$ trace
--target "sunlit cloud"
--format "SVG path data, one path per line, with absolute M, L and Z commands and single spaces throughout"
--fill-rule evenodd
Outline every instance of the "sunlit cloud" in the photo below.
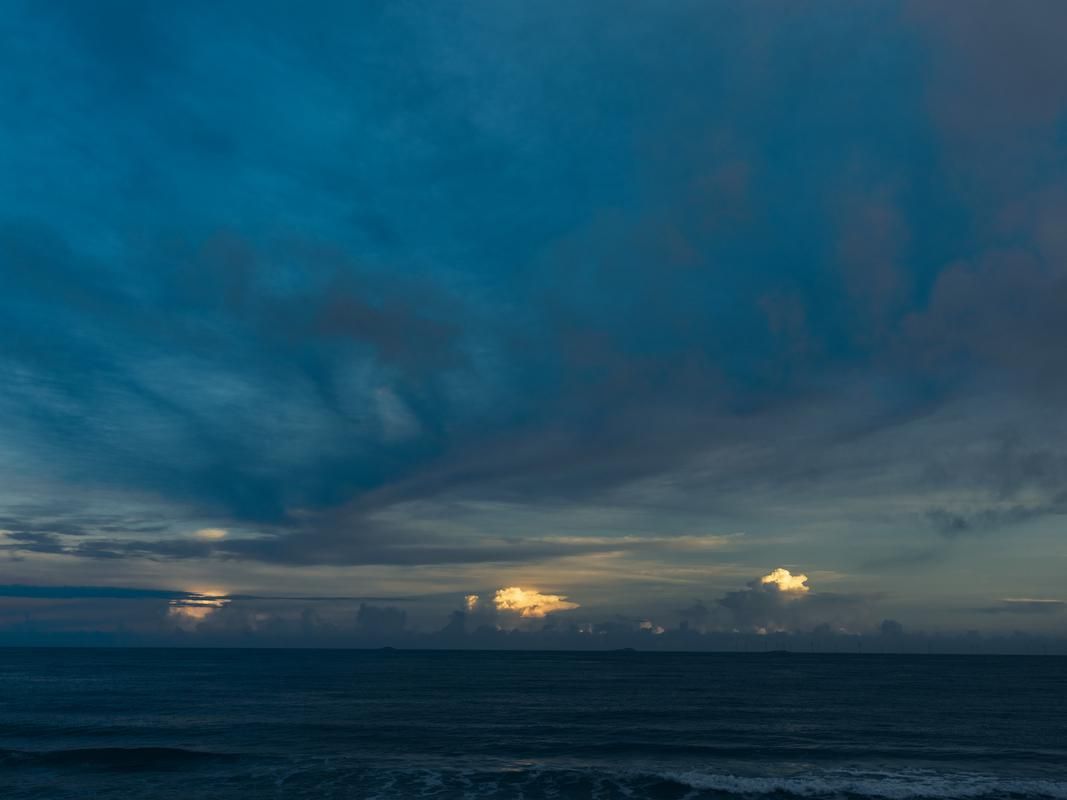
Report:
M 579 604 L 568 600 L 564 597 L 556 595 L 543 594 L 535 590 L 529 590 L 515 586 L 499 589 L 494 596 L 494 605 L 498 611 L 516 612 L 523 618 L 542 618 L 552 612 L 569 610 L 578 608 Z
M 873 593 L 845 593 L 823 590 L 808 585 L 809 576 L 799 573 L 795 574 L 784 568 L 777 568 L 748 582 L 742 589 L 727 592 L 716 600 L 713 617 L 721 624 L 728 625 L 737 631 L 760 634 L 822 630 L 832 630 L 841 633 L 870 630 L 880 618 L 877 609 L 881 596 Z M 818 579 L 841 574 L 817 569 L 813 574 Z M 720 616 L 725 609 L 729 616 Z M 687 620 L 693 616 L 687 613 Z
M 480 597 L 476 594 L 470 594 L 465 596 L 464 601 L 465 607 L 468 612 L 472 612 L 478 608 Z
M 771 572 L 761 577 L 759 581 L 760 585 L 775 585 L 780 592 L 786 592 L 803 594 L 809 591 L 807 584 L 808 576 L 803 574 L 794 575 L 788 570 L 784 568 L 776 568 Z
M 169 600 L 168 615 L 177 622 L 180 627 L 193 627 L 229 604 L 231 600 L 224 592 L 209 591 L 192 594 L 187 597 Z
M 225 529 L 217 528 L 204 528 L 196 531 L 194 535 L 196 538 L 209 541 L 216 541 L 224 539 L 227 535 L 227 531 Z

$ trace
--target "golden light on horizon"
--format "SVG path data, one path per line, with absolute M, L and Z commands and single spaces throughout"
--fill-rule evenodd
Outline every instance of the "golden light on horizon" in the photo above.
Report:
M 200 592 L 195 592 L 186 597 L 169 600 L 168 616 L 176 620 L 180 626 L 188 625 L 193 626 L 207 619 L 214 613 L 228 605 L 231 601 L 224 592 L 211 590 Z

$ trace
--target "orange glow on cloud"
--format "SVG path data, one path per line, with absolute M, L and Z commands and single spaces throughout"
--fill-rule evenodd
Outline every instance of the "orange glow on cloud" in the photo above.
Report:
M 192 625 L 206 619 L 217 611 L 230 603 L 224 592 L 210 591 L 205 591 L 186 598 L 170 600 L 168 614 L 177 621 L 179 625 Z
M 773 584 L 777 586 L 778 590 L 782 592 L 805 593 L 810 590 L 806 583 L 809 577 L 803 574 L 793 575 L 787 569 L 781 568 L 776 569 L 760 578 L 760 584 Z
M 574 609 L 579 607 L 578 603 L 572 602 L 561 596 L 542 594 L 535 590 L 518 587 L 499 588 L 494 597 L 494 603 L 498 611 L 504 611 L 517 612 L 523 618 L 541 618 L 552 612 Z

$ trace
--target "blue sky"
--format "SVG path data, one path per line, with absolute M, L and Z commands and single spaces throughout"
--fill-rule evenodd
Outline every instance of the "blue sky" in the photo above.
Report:
M 0 625 L 57 631 L 226 624 L 234 631 L 307 612 L 301 601 L 235 599 L 326 596 L 314 614 L 346 620 L 355 598 L 404 598 L 405 625 L 428 630 L 513 586 L 578 605 L 531 618 L 491 607 L 491 626 L 586 625 L 617 618 L 672 628 L 700 601 L 707 629 L 868 631 L 889 617 L 917 630 L 1066 632 L 1062 572 L 1067 491 L 1064 356 L 1067 339 L 1067 56 L 1060 45 L 1067 12 L 1059 2 L 944 4 L 914 3 L 314 3 L 139 3 L 10 3 L 0 15 L 0 310 L 6 325 L 0 341 L 0 585 L 30 587 L 0 596 Z M 737 595 L 770 591 L 758 580 L 780 566 L 808 577 L 806 597 Z M 195 592 L 236 598 L 190 621 L 172 610 Z M 100 587 L 148 593 L 102 597 Z

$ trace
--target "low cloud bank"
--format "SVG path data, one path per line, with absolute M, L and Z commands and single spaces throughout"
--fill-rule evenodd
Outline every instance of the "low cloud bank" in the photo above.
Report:
M 808 575 L 779 566 L 709 604 L 699 601 L 658 618 L 615 615 L 607 619 L 592 619 L 577 600 L 531 587 L 511 586 L 461 596 L 443 624 L 422 618 L 395 604 L 419 598 L 289 597 L 106 587 L 64 587 L 0 586 L 0 645 L 251 646 L 302 647 L 513 649 L 724 651 L 999 653 L 1067 653 L 1067 637 L 1022 631 L 938 633 L 908 630 L 901 622 L 876 614 L 876 596 L 825 593 L 810 584 Z M 973 612 L 1009 616 L 1004 619 L 1054 621 L 1067 607 L 1061 599 L 1005 598 Z

